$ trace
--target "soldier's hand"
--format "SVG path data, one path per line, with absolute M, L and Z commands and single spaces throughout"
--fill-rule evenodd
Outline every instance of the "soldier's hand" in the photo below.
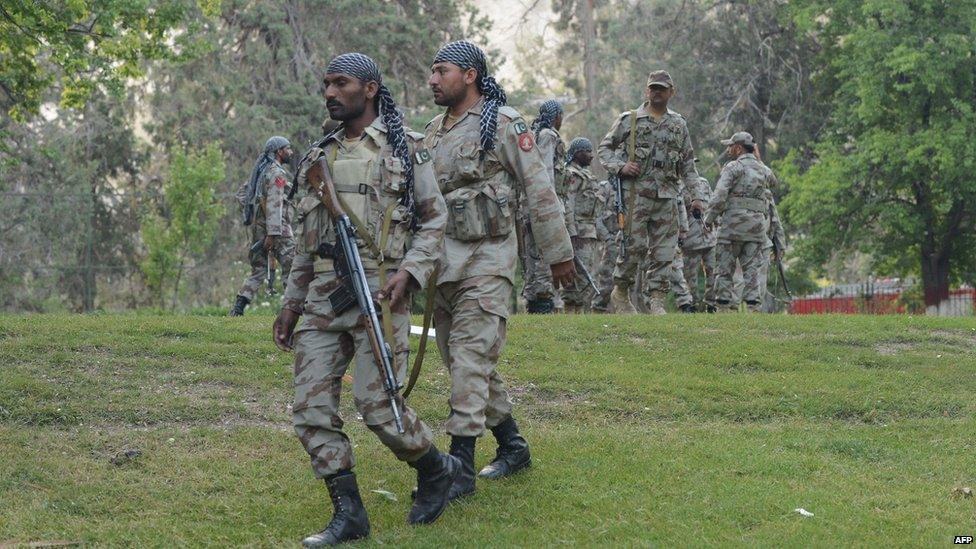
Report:
M 571 243 L 574 250 L 574 251 L 578 251 L 580 248 L 580 241 L 578 235 L 574 235 L 570 237 Z
M 266 252 L 270 252 L 275 246 L 276 236 L 272 235 L 267 235 L 264 240 L 263 248 Z
M 413 279 L 409 272 L 405 270 L 400 270 L 396 272 L 378 292 L 377 298 L 381 300 L 386 299 L 390 299 L 390 303 L 391 309 L 396 310 L 406 295 L 410 283 Z
M 575 285 L 576 273 L 575 267 L 573 259 L 571 259 L 563 262 L 551 265 L 550 267 L 554 284 L 558 288 L 565 287 L 570 288 Z
M 639 165 L 635 162 L 627 162 L 621 169 L 618 175 L 622 177 L 628 177 L 632 178 L 638 176 L 640 171 Z
M 701 219 L 703 211 L 703 205 L 701 201 L 696 199 L 691 202 L 691 208 L 693 215 L 696 219 Z
M 281 350 L 285 352 L 292 352 L 292 338 L 299 316 L 295 311 L 283 308 L 280 312 L 275 321 L 273 327 L 273 339 L 276 346 Z

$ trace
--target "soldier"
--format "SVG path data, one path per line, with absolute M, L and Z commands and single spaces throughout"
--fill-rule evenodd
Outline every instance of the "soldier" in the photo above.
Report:
M 591 142 L 582 136 L 571 141 L 566 157 L 566 171 L 565 184 L 568 209 L 572 212 L 569 230 L 576 254 L 592 276 L 596 268 L 596 254 L 599 241 L 597 232 L 596 219 L 602 214 L 604 206 L 599 193 L 601 187 L 589 168 L 593 158 L 593 150 Z M 592 290 L 578 282 L 576 286 L 564 292 L 566 312 L 588 312 L 593 294 Z
M 760 303 L 765 303 L 768 292 L 768 281 L 771 262 L 778 262 L 782 260 L 786 242 L 785 235 L 772 192 L 767 190 L 766 197 L 769 207 L 769 213 L 770 223 L 763 249 L 762 257 L 763 261 L 757 283 L 761 296 Z M 770 310 L 774 310 L 771 306 Z
M 719 215 L 723 217 L 716 248 L 716 296 L 718 309 L 732 310 L 733 288 L 733 276 L 737 260 L 741 267 L 744 281 L 743 298 L 750 312 L 760 308 L 759 278 L 762 266 L 762 250 L 770 224 L 767 191 L 775 181 L 772 171 L 756 158 L 753 137 L 748 132 L 737 132 L 729 140 L 723 140 L 729 161 L 723 168 L 713 196 L 709 204 L 705 223 L 711 225 Z
M 591 307 L 594 312 L 609 313 L 610 295 L 613 288 L 613 273 L 617 258 L 619 247 L 615 241 L 618 231 L 617 216 L 614 206 L 614 188 L 607 180 L 600 182 L 598 193 L 599 213 L 595 223 L 597 234 L 597 239 L 600 243 L 601 248 L 594 274 L 595 281 L 600 293 L 592 298 Z
M 550 269 L 539 253 L 533 237 L 528 209 L 524 199 L 518 198 L 519 225 L 522 241 L 522 256 L 524 285 L 522 294 L 526 301 L 527 312 L 543 314 L 552 313 L 559 298 L 558 293 L 554 287 Z M 532 123 L 531 128 L 535 135 L 537 146 L 552 180 L 556 191 L 566 211 L 566 224 L 571 236 L 575 235 L 572 231 L 571 211 L 566 207 L 565 180 L 565 147 L 558 131 L 561 127 L 563 111 L 561 104 L 555 100 L 547 100 L 540 106 L 539 115 Z
M 679 233 L 678 246 L 675 253 L 670 274 L 670 282 L 672 291 L 675 297 L 675 303 L 681 313 L 694 313 L 693 294 L 684 277 L 683 258 L 681 250 L 681 246 L 689 231 L 689 225 L 684 204 L 683 199 L 679 197 L 678 202 L 679 224 Z
M 600 144 L 598 154 L 607 171 L 622 178 L 626 189 L 627 217 L 625 257 L 618 258 L 614 274 L 615 285 L 610 299 L 617 313 L 634 314 L 636 310 L 628 295 L 640 263 L 645 265 L 646 300 L 650 314 L 665 314 L 664 298 L 669 287 L 669 279 L 678 238 L 678 212 L 679 182 L 683 180 L 686 186 L 692 187 L 698 178 L 691 141 L 684 118 L 667 107 L 675 92 L 671 77 L 665 70 L 650 72 L 647 82 L 646 101 L 637 110 L 622 112 Z M 691 207 L 693 211 L 702 211 L 701 197 L 693 196 Z
M 706 226 L 700 214 L 696 218 L 693 212 L 688 208 L 687 215 L 691 216 L 688 233 L 683 239 L 681 249 L 683 257 L 684 277 L 693 295 L 697 293 L 698 283 L 700 273 L 704 273 L 704 293 L 697 310 L 711 312 L 715 312 L 714 275 L 714 249 L 717 239 L 717 234 Z M 711 198 L 711 189 L 706 179 L 700 176 L 698 183 L 697 195 L 703 197 L 703 201 L 707 203 Z M 687 187 L 683 191 L 686 207 L 691 204 L 692 194 Z
M 369 522 L 357 486 L 352 448 L 338 413 L 342 379 L 350 363 L 354 361 L 353 392 L 356 408 L 370 430 L 401 460 L 417 470 L 418 493 L 407 518 L 411 525 L 436 521 L 448 503 L 447 495 L 461 467 L 455 458 L 436 450 L 430 430 L 397 394 L 404 432 L 399 434 L 374 354 L 370 351 L 360 311 L 355 307 L 336 313 L 332 300 L 345 288 L 336 275 L 332 251 L 336 243 L 333 221 L 315 193 L 301 201 L 298 252 L 280 313 L 274 325 L 274 342 L 284 350 L 290 350 L 294 333 L 295 363 L 293 421 L 296 433 L 309 455 L 315 476 L 325 480 L 335 509 L 327 528 L 303 540 L 305 547 L 317 547 L 365 537 L 369 535 Z M 324 94 L 331 117 L 343 123 L 336 131 L 314 145 L 301 164 L 299 182 L 303 181 L 310 165 L 323 157 L 331 167 L 338 197 L 356 228 L 368 281 L 383 308 L 388 342 L 394 349 L 394 368 L 399 381 L 404 377 L 408 352 L 410 294 L 423 286 L 434 269 L 446 221 L 446 206 L 438 190 L 428 151 L 422 146 L 423 135 L 402 127 L 402 117 L 373 60 L 363 54 L 349 53 L 334 58 L 324 76 Z M 295 329 L 300 315 L 303 323 Z
M 274 257 L 281 266 L 281 279 L 287 281 L 295 249 L 295 244 L 291 225 L 294 209 L 289 198 L 291 187 L 290 180 L 283 166 L 291 161 L 293 151 L 287 139 L 280 136 L 272 136 L 266 143 L 264 151 L 253 168 L 249 182 L 238 191 L 238 197 L 245 209 L 245 225 L 251 225 L 252 246 L 249 250 L 251 273 L 242 286 L 228 316 L 241 316 L 248 304 L 252 301 L 266 276 L 269 257 Z M 263 244 L 257 245 L 260 240 Z
M 448 206 L 448 220 L 435 301 L 434 317 L 438 347 L 451 376 L 450 413 L 445 430 L 451 435 L 451 454 L 461 458 L 462 470 L 451 497 L 467 495 L 475 490 L 474 453 L 476 439 L 489 427 L 499 446 L 494 460 L 479 472 L 480 477 L 492 479 L 510 475 L 530 465 L 530 452 L 512 416 L 512 404 L 505 384 L 497 370 L 497 361 L 506 339 L 506 327 L 518 253 L 511 203 L 514 187 L 518 187 L 527 205 L 533 239 L 545 263 L 550 265 L 556 287 L 572 283 L 575 276 L 572 245 L 565 226 L 563 210 L 532 133 L 518 112 L 505 105 L 507 95 L 487 72 L 486 57 L 480 48 L 464 40 L 444 45 L 434 58 L 429 81 L 435 103 L 448 109 L 426 125 L 426 144 L 432 149 L 435 173 Z

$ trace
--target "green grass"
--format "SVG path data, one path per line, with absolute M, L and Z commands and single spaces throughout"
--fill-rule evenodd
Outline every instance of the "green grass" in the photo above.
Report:
M 950 545 L 952 536 L 976 532 L 976 499 L 953 496 L 953 488 L 976 485 L 976 320 L 902 317 L 673 315 L 662 318 L 597 316 L 515 317 L 500 368 L 512 386 L 517 415 L 532 446 L 534 468 L 504 482 L 481 482 L 475 496 L 450 508 L 434 526 L 415 528 L 404 524 L 414 472 L 394 459 L 356 419 L 347 387 L 342 406 L 356 450 L 360 483 L 373 525 L 372 543 L 402 546 L 665 546 Z M 278 353 L 269 342 L 267 313 L 234 319 L 211 316 L 130 315 L 0 316 L 0 543 L 67 539 L 93 545 L 134 546 L 212 545 L 291 546 L 329 519 L 327 491 L 312 476 L 303 450 L 289 428 L 290 356 Z M 434 350 L 411 402 L 437 433 L 443 448 L 448 379 Z M 478 445 L 477 466 L 487 463 L 495 448 L 490 436 Z M 115 465 L 111 459 L 130 447 L 142 451 L 135 459 Z M 370 490 L 388 490 L 399 497 L 395 503 Z M 793 512 L 798 506 L 815 513 L 810 519 Z

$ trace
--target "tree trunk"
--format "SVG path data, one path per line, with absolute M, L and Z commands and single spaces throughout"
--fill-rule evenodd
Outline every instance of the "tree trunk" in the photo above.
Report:
M 939 315 L 948 304 L 949 294 L 949 267 L 948 254 L 926 250 L 924 246 L 921 255 L 921 268 L 926 314 L 933 315 Z
M 596 89 L 597 68 L 595 56 L 596 38 L 593 16 L 593 0 L 579 0 L 579 17 L 581 21 L 583 33 L 584 73 L 586 100 L 586 107 L 588 114 L 592 112 L 592 108 L 597 104 Z

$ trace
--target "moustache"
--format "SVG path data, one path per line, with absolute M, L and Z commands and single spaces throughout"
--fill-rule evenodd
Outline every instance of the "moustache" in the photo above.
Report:
M 327 108 L 339 107 L 343 107 L 343 104 L 337 100 L 327 100 L 326 105 Z

